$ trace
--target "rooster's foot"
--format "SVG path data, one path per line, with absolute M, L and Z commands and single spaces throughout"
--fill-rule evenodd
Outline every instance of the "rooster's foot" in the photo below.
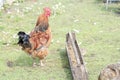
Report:
M 36 67 L 36 63 L 34 61 L 33 66 L 34 67 Z
M 43 62 L 42 61 L 41 59 L 40 62 L 38 65 L 40 66 L 44 66 Z

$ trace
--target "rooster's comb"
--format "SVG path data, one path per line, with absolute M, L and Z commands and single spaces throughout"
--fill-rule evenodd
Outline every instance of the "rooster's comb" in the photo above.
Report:
M 51 9 L 48 7 L 43 8 L 44 11 L 51 12 Z
M 45 11 L 46 16 L 50 16 L 51 14 L 51 9 L 49 7 L 45 7 L 44 9 L 43 7 L 44 13 Z

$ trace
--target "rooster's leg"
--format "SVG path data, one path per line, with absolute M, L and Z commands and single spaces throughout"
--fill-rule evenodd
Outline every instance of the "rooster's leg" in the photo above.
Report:
M 35 67 L 36 66 L 35 59 L 34 57 L 33 59 L 33 67 Z
M 42 59 L 41 61 L 40 59 L 39 66 L 44 66 L 43 61 L 42 63 Z

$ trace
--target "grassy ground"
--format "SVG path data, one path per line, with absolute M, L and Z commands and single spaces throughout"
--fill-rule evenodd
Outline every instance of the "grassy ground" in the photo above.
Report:
M 65 36 L 67 32 L 71 31 L 75 31 L 76 33 L 77 39 L 80 45 L 80 47 L 84 49 L 86 53 L 84 57 L 89 76 L 89 80 L 97 80 L 100 70 L 101 70 L 108 64 L 118 62 L 120 57 L 120 34 L 119 36 L 120 30 L 120 15 L 115 13 L 114 10 L 120 6 L 119 4 L 115 4 L 109 5 L 109 9 L 105 11 L 105 6 L 103 3 L 92 0 L 83 0 L 82 2 L 79 0 L 47 0 L 41 0 L 37 2 L 27 1 L 26 1 L 22 3 L 12 5 L 10 9 L 5 12 L 4 11 L 0 12 L 0 80 L 72 80 L 70 69 L 65 48 Z M 32 65 L 32 59 L 22 51 L 18 45 L 16 45 L 17 41 L 17 32 L 20 31 L 25 31 L 29 33 L 33 28 L 35 24 L 37 18 L 40 13 L 42 13 L 42 8 L 44 7 L 47 6 L 51 7 L 53 14 L 50 18 L 50 26 L 52 29 L 53 38 L 52 43 L 49 49 L 50 51 L 49 55 L 46 58 L 45 66 L 43 67 L 37 67 L 33 68 Z M 6 64 L 10 63 L 10 67 Z M 38 60 L 35 61 L 38 62 Z

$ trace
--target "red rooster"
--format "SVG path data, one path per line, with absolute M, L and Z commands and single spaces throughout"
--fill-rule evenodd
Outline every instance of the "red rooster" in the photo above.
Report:
M 52 38 L 51 34 L 51 30 L 49 26 L 48 19 L 48 18 L 51 14 L 51 12 L 50 8 L 46 7 L 47 8 L 43 8 L 44 12 L 44 13 L 39 16 L 37 20 L 36 25 L 34 29 L 30 34 L 32 36 L 36 35 L 37 32 L 37 34 L 41 33 L 47 33 L 46 37 L 49 36 L 50 40 L 49 38 L 46 44 L 43 44 L 47 47 L 49 47 L 51 40 L 51 36 Z M 39 36 L 41 36 L 40 34 Z M 44 34 L 42 34 L 42 35 L 43 35 Z M 45 37 L 45 34 L 44 35 Z
M 52 38 L 51 31 L 50 26 L 49 28 L 48 17 L 50 16 L 51 12 L 52 11 L 48 8 L 44 8 L 43 11 L 44 9 L 44 13 L 39 16 L 37 21 L 36 24 L 35 28 L 34 28 L 28 36 L 25 32 L 21 31 L 18 33 L 19 38 L 19 42 L 17 43 L 22 47 L 22 51 L 23 50 L 29 54 L 33 57 L 33 60 L 36 56 L 37 57 L 40 59 L 40 65 L 43 66 L 42 60 L 43 60 L 48 53 L 48 48 L 50 44 Z M 35 64 L 37 63 L 33 63 L 33 66 L 37 65 Z

